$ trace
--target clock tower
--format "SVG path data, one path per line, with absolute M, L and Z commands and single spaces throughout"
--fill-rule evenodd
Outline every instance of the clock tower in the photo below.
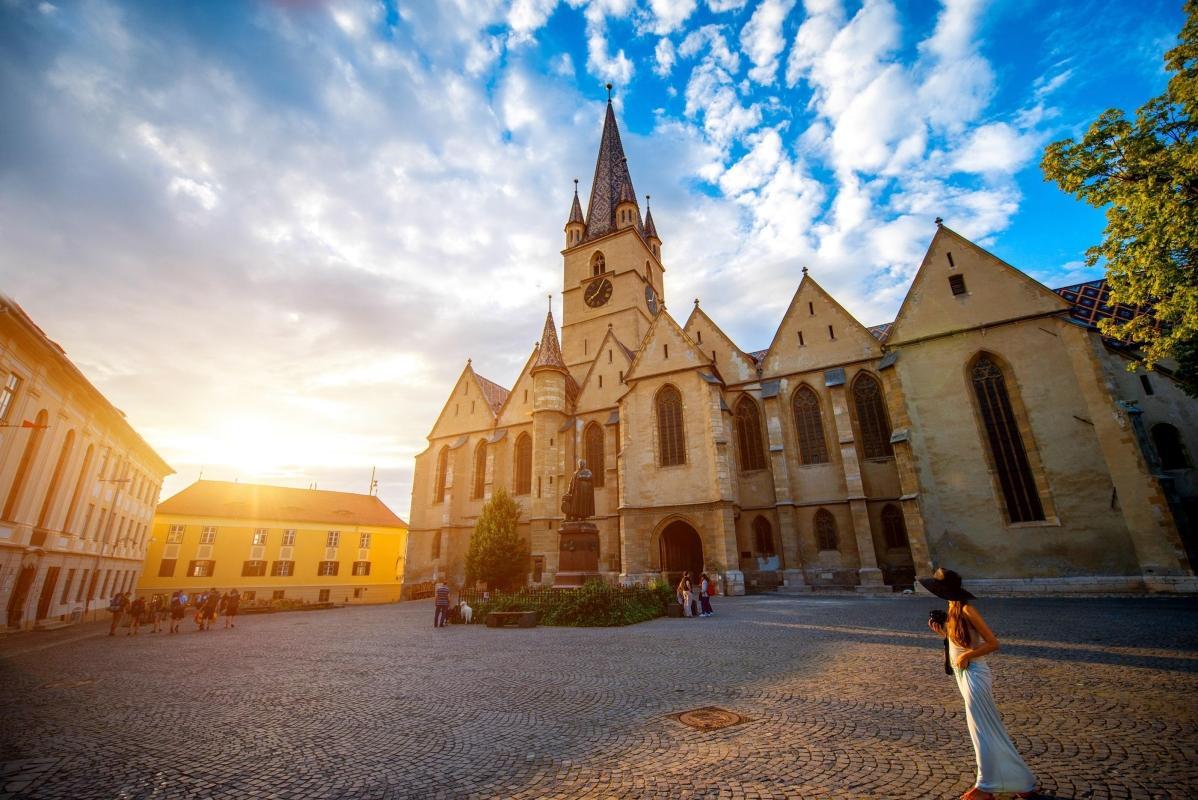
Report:
M 582 214 L 576 181 L 574 199 L 565 229 L 562 344 L 563 360 L 576 380 L 582 379 L 609 327 L 624 346 L 635 349 L 664 302 L 664 269 L 661 262 L 661 244 L 648 204 L 643 220 L 630 175 L 610 97 L 611 87 L 586 215 Z

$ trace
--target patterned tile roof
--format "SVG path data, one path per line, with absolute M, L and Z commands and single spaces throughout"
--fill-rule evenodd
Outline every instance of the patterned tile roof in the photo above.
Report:
M 553 368 L 568 372 L 564 360 L 559 343 L 551 310 L 547 315 L 536 359 L 530 371 L 535 371 L 541 368 Z
M 894 322 L 890 322 L 868 327 L 867 329 L 877 340 L 884 341 L 889 334 Z
M 157 513 L 185 516 L 222 517 L 238 519 L 328 523 L 334 525 L 369 525 L 395 527 L 406 527 L 406 523 L 396 515 L 376 496 L 352 493 L 208 480 L 200 480 L 157 505 Z
M 575 190 L 572 204 L 567 224 L 574 223 L 586 223 L 582 212 L 578 193 L 577 180 L 575 180 Z
M 475 377 L 483 393 L 485 400 L 491 408 L 493 413 L 497 414 L 511 391 L 494 382 L 487 379 L 475 372 Z
M 584 240 L 594 239 L 616 230 L 615 209 L 625 185 L 634 203 L 636 195 L 629 172 L 612 104 L 609 99 L 587 210 Z M 635 225 L 639 233 L 644 230 L 638 213 Z
M 647 204 L 644 226 L 644 234 L 647 239 L 652 238 L 657 238 L 660 242 L 660 237 L 657 232 L 651 211 Z
M 1111 319 L 1121 322 L 1128 321 L 1139 315 L 1152 312 L 1149 307 L 1137 307 L 1119 303 L 1113 305 L 1109 301 L 1109 291 L 1105 279 L 1097 279 L 1052 290 L 1072 305 L 1070 315 L 1072 319 L 1094 327 L 1102 320 Z
M 745 353 L 756 362 L 761 363 L 764 359 L 768 353 L 768 349 L 755 351 Z

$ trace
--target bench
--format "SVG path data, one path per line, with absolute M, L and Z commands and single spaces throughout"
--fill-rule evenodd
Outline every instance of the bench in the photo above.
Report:
M 531 628 L 536 626 L 537 622 L 538 612 L 534 611 L 493 612 L 487 613 L 486 625 L 493 628 L 511 625 L 515 625 L 521 628 Z

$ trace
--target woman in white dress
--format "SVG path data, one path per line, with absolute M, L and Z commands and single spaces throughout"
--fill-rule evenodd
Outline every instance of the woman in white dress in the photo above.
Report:
M 920 583 L 932 593 L 948 601 L 947 619 L 943 624 L 930 619 L 928 624 L 934 632 L 947 638 L 949 659 L 953 673 L 965 702 L 968 728 L 975 752 L 977 767 L 976 785 L 962 796 L 962 800 L 994 800 L 996 792 L 1011 793 L 1020 798 L 1035 798 L 1035 777 L 1020 756 L 1004 727 L 992 696 L 993 674 L 984 656 L 999 649 L 999 642 L 980 614 L 969 602 L 975 596 L 962 588 L 960 575 L 952 570 L 938 569 L 932 578 L 920 578 Z

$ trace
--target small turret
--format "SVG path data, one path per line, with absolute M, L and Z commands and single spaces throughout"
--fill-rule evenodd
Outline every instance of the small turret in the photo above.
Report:
M 617 230 L 640 225 L 640 213 L 633 192 L 630 180 L 625 180 L 621 185 L 615 209 L 616 224 Z
M 645 238 L 652 251 L 659 261 L 661 260 L 661 255 L 660 251 L 661 241 L 656 229 L 649 204 L 650 196 L 646 194 L 646 214 L 644 222 L 644 232 Z
M 574 196 L 569 216 L 565 228 L 566 248 L 571 248 L 581 243 L 585 232 L 585 220 L 581 208 L 578 192 L 578 179 L 574 179 Z

